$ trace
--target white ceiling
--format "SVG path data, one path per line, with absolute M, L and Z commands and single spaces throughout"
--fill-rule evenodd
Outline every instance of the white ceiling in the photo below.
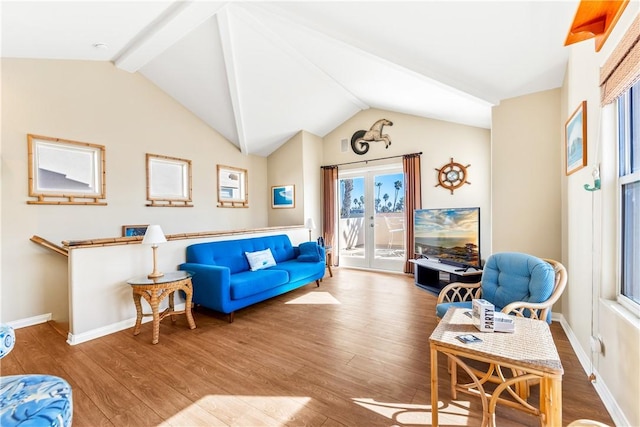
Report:
M 375 108 L 489 128 L 492 107 L 504 99 L 562 86 L 568 54 L 563 44 L 579 1 L 475 1 L 311 1 L 307 2 L 115 1 L 2 1 L 2 57 L 69 59 L 111 61 L 122 70 L 141 73 L 246 153 L 267 156 L 302 129 L 322 137 L 362 109 Z M 102 42 L 107 48 L 93 47 Z

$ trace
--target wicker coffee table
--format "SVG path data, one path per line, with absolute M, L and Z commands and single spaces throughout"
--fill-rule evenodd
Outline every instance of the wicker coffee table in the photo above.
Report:
M 132 288 L 134 301 L 137 314 L 135 327 L 133 332 L 134 336 L 139 334 L 143 316 L 153 316 L 153 329 L 152 344 L 157 344 L 159 340 L 159 325 L 161 320 L 167 316 L 171 315 L 172 323 L 176 321 L 175 315 L 182 314 L 186 315 L 190 329 L 195 329 L 196 327 L 191 311 L 192 295 L 192 285 L 191 278 L 193 274 L 187 271 L 177 271 L 166 273 L 160 277 L 151 279 L 145 276 L 128 280 L 127 282 Z M 184 291 L 186 296 L 185 310 L 176 311 L 174 308 L 174 292 L 179 290 Z M 152 313 L 148 314 L 143 314 L 141 302 L 142 297 L 151 305 Z M 168 306 L 161 314 L 158 310 L 161 303 L 168 296 Z
M 515 318 L 515 333 L 481 333 L 475 328 L 470 317 L 465 314 L 466 309 L 450 308 L 430 337 L 432 425 L 438 426 L 438 353 L 444 353 L 453 363 L 451 373 L 452 396 L 455 400 L 457 391 L 481 397 L 483 408 L 483 426 L 495 424 L 495 407 L 500 403 L 540 416 L 542 426 L 562 426 L 562 392 L 561 387 L 563 368 L 547 322 L 525 318 Z M 496 386 L 492 394 L 484 388 L 488 378 L 478 378 L 474 370 L 466 364 L 464 360 L 474 360 L 494 365 L 498 374 L 511 369 L 514 376 L 502 376 L 500 384 Z M 520 382 L 540 379 L 540 401 L 539 408 L 534 407 L 521 397 L 516 388 Z M 457 380 L 457 364 L 472 377 L 472 382 L 467 384 L 459 384 Z M 483 342 L 463 343 L 456 337 L 466 334 L 472 334 L 480 338 Z M 506 390 L 510 396 L 509 400 L 500 396 Z

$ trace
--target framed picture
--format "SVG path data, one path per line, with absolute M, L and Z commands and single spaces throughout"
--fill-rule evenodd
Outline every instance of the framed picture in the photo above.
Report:
M 104 199 L 106 194 L 105 171 L 105 147 L 100 145 L 43 136 L 28 134 L 28 164 L 29 196 L 38 198 L 27 202 L 33 204 L 106 204 L 98 199 Z
M 218 191 L 218 207 L 248 207 L 248 181 L 247 170 L 223 165 L 217 165 Z
M 177 158 L 146 153 L 147 191 L 147 201 L 152 202 L 146 206 L 185 207 L 192 207 L 191 203 L 192 199 L 192 184 L 191 161 Z
M 144 236 L 146 232 L 148 225 L 148 224 L 144 225 L 123 225 L 122 228 L 122 237 Z
M 273 186 L 271 191 L 272 195 L 272 208 L 276 209 L 281 208 L 295 208 L 295 185 L 283 185 L 281 186 Z
M 582 101 L 580 105 L 574 112 L 566 123 L 565 128 L 565 147 L 566 169 L 566 175 L 568 176 L 587 165 L 587 120 L 586 101 Z

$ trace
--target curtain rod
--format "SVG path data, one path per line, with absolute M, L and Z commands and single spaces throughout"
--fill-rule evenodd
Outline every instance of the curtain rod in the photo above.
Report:
M 391 156 L 373 159 L 357 161 L 349 162 L 342 163 L 333 165 L 321 166 L 321 169 L 346 165 L 361 163 L 367 163 L 371 161 L 375 161 L 389 159 L 407 156 L 417 155 L 421 155 L 423 153 L 421 152 L 416 152 L 418 153 L 413 153 L 401 155 Z

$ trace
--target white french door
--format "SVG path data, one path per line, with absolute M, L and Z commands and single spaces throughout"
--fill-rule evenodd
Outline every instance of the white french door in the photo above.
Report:
M 338 203 L 339 211 L 338 242 L 340 258 L 340 265 L 353 267 L 397 271 L 403 271 L 405 252 L 404 193 L 404 176 L 401 163 L 377 167 L 354 169 L 339 172 L 339 182 Z

